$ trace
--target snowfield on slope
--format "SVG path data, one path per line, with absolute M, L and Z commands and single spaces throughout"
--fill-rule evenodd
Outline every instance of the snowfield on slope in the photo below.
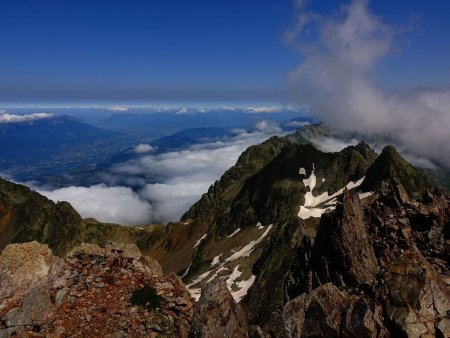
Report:
M 269 233 L 273 226 L 274 225 L 263 226 L 258 222 L 256 225 L 257 230 L 263 230 L 263 233 L 256 239 L 251 241 L 247 244 L 240 248 L 235 248 L 229 252 L 230 256 L 224 259 L 223 257 L 226 253 L 221 253 L 213 258 L 210 265 L 210 269 L 202 273 L 188 284 L 186 286 L 192 297 L 197 301 L 201 295 L 201 284 L 205 284 L 218 277 L 225 280 L 232 295 L 235 301 L 238 302 L 247 294 L 248 290 L 254 282 L 257 276 L 252 275 L 246 280 L 242 278 L 243 272 L 238 268 L 240 267 L 239 260 L 241 258 L 250 256 L 258 244 L 260 244 Z M 241 229 L 238 229 L 239 231 L 235 231 L 232 235 L 236 235 Z M 226 238 L 231 238 L 231 235 Z M 186 271 L 184 275 L 187 275 Z
M 304 186 L 310 189 L 304 196 L 304 205 L 300 207 L 299 211 L 297 216 L 302 219 L 306 219 L 311 217 L 320 218 L 323 213 L 328 210 L 333 210 L 336 204 L 336 197 L 342 194 L 345 188 L 349 190 L 354 189 L 360 186 L 364 180 L 365 176 L 355 182 L 351 181 L 344 187 L 331 195 L 325 192 L 320 195 L 316 196 L 313 195 L 313 191 L 316 185 L 317 181 L 315 174 L 315 168 L 313 163 L 313 168 L 309 177 L 303 179 Z M 359 195 L 361 199 L 369 196 L 373 194 L 372 192 L 367 192 L 365 193 L 360 193 Z M 300 168 L 299 172 L 306 176 L 305 168 Z M 322 182 L 324 182 L 326 178 L 322 178 Z M 317 207 L 322 204 L 322 207 Z

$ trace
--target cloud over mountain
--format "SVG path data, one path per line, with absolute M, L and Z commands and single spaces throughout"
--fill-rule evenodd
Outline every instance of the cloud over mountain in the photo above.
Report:
M 54 201 L 68 201 L 84 218 L 88 217 L 92 217 L 105 222 L 133 225 L 147 223 L 152 214 L 152 209 L 151 205 L 140 197 L 129 188 L 121 186 L 109 187 L 103 184 L 87 187 L 70 187 L 58 189 L 52 191 L 40 190 L 38 192 Z
M 408 151 L 421 156 L 427 156 L 450 165 L 450 141 L 448 130 L 450 123 L 450 92 L 448 88 L 435 89 L 412 88 L 404 92 L 396 92 L 386 89 L 377 81 L 375 71 L 377 63 L 395 50 L 397 35 L 400 30 L 388 24 L 371 12 L 368 0 L 353 0 L 348 5 L 342 6 L 338 12 L 325 17 L 309 10 L 305 1 L 296 1 L 296 18 L 295 23 L 286 35 L 286 41 L 299 48 L 304 58 L 303 62 L 288 75 L 297 100 L 310 105 L 312 114 L 336 128 L 373 135 L 385 135 L 408 147 Z
M 37 113 L 21 115 L 11 114 L 7 113 L 4 111 L 0 111 L 0 123 L 9 123 L 20 122 L 29 121 L 37 119 L 50 118 L 54 116 L 54 114 L 50 113 Z
M 158 154 L 142 153 L 138 158 L 115 165 L 108 174 L 104 176 L 105 184 L 88 187 L 70 187 L 40 192 L 49 198 L 56 201 L 64 200 L 70 202 L 83 217 L 94 217 L 101 221 L 112 222 L 130 225 L 158 222 L 176 221 L 188 210 L 227 169 L 234 165 L 240 155 L 247 147 L 261 142 L 273 135 L 282 133 L 278 125 L 272 122 L 263 121 L 257 124 L 253 133 L 242 130 L 230 137 L 226 137 L 219 141 L 209 141 L 191 146 L 185 149 Z M 133 186 L 133 190 L 127 186 Z

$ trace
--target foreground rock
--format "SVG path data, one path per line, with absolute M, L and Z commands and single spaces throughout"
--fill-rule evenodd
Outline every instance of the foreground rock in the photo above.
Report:
M 136 337 L 147 336 L 188 337 L 193 304 L 187 291 L 178 276 L 174 274 L 162 275 L 160 265 L 149 257 L 142 256 L 135 245 L 117 246 L 109 243 L 105 248 L 90 244 L 84 244 L 71 251 L 64 260 L 55 257 L 47 246 L 36 242 L 29 243 L 9 245 L 0 256 L 0 336 L 66 337 L 70 336 L 93 337 Z
M 247 321 L 245 313 L 241 306 L 235 302 L 225 282 L 220 279 L 215 279 L 203 288 L 202 294 L 196 307 L 192 321 L 192 333 L 193 337 L 211 338 L 220 337 L 224 337 L 243 338 L 248 337 L 248 332 Z
M 332 284 L 324 284 L 308 294 L 303 294 L 287 303 L 284 308 L 283 312 L 284 334 L 287 337 L 338 337 L 342 335 L 348 337 L 390 337 L 382 322 L 381 308 L 367 297 L 354 295 L 344 291 L 340 291 L 337 287 Z

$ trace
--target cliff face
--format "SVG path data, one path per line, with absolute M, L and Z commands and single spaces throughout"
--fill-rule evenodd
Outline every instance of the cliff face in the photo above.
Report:
M 275 336 L 300 337 L 388 337 L 447 337 L 450 333 L 449 319 L 450 309 L 450 235 L 450 199 L 440 192 L 429 193 L 426 203 L 408 199 L 404 194 L 401 202 L 398 193 L 403 188 L 384 184 L 383 193 L 376 193 L 361 200 L 356 193 L 345 191 L 334 210 L 323 215 L 318 226 L 307 231 L 288 223 L 280 228 L 280 233 L 272 236 L 261 257 L 254 267 L 258 276 L 244 303 L 248 310 L 250 323 Z
M 19 185 L 0 179 L 0 251 L 8 244 L 16 242 L 24 242 L 36 240 L 42 243 L 47 243 L 58 253 L 63 253 L 67 247 L 73 245 L 73 240 L 78 236 L 80 229 L 81 218 L 77 212 L 66 202 L 54 203 L 43 196 L 33 191 L 26 187 Z
M 205 224 L 206 232 L 198 238 L 191 264 L 184 279 L 191 289 L 199 295 L 198 291 L 204 283 L 218 275 L 225 279 L 231 288 L 236 299 L 241 299 L 246 293 L 246 287 L 252 284 L 256 276 L 252 268 L 253 264 L 258 260 L 267 241 L 286 223 L 296 223 L 301 229 L 306 222 L 312 227 L 317 224 L 321 214 L 334 203 L 334 199 L 342 193 L 344 187 L 355 188 L 361 183 L 367 170 L 377 155 L 365 144 L 349 147 L 338 153 L 325 153 L 308 144 L 301 144 L 288 142 L 276 153 L 272 153 L 272 159 L 264 166 L 255 172 L 248 172 L 248 177 L 237 185 L 228 182 L 226 174 L 217 182 L 210 189 L 191 210 L 188 215 L 196 215 L 196 219 L 190 220 L 196 224 Z M 231 172 L 242 165 L 239 160 L 235 167 L 229 170 Z M 199 207 L 205 203 L 209 205 L 204 211 Z M 263 146 L 268 147 L 272 141 L 268 140 Z M 313 220 L 308 220 L 309 215 L 315 216 Z M 210 196 L 211 189 L 215 193 Z M 287 239 L 281 238 L 281 243 Z

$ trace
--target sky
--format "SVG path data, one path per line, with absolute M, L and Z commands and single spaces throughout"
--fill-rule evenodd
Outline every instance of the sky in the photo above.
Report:
M 0 2 L 0 102 L 44 102 L 149 101 L 220 101 L 224 102 L 265 101 L 285 102 L 292 99 L 289 90 L 289 74 L 305 58 L 294 45 L 286 41 L 286 34 L 296 20 L 296 1 L 284 0 L 214 0 L 169 1 L 165 0 L 142 1 L 136 0 L 62 0 L 56 1 L 15 0 Z M 399 36 L 396 50 L 376 64 L 378 79 L 390 88 L 403 88 L 407 86 L 440 86 L 449 84 L 450 74 L 449 59 L 450 1 L 400 0 L 375 0 L 369 5 L 373 13 L 403 32 Z M 335 12 L 348 1 L 311 1 L 310 10 L 325 15 Z

